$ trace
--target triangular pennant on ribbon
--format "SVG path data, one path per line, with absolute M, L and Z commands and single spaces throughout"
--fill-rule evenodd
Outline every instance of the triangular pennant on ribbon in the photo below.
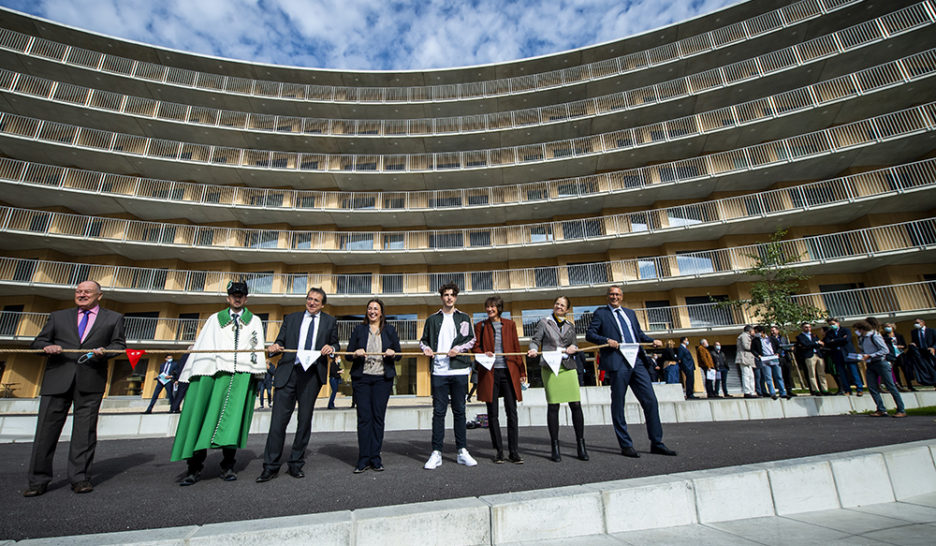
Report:
M 143 355 L 147 354 L 145 350 L 126 349 L 126 353 L 129 361 L 134 370 L 140 359 Z

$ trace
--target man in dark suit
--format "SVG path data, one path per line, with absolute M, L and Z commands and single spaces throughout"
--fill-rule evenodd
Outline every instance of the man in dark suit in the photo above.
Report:
M 829 328 L 823 340 L 824 346 L 830 350 L 830 355 L 836 367 L 836 380 L 839 385 L 838 395 L 850 395 L 852 382 L 857 386 L 857 396 L 863 396 L 863 383 L 857 365 L 857 361 L 847 356 L 856 354 L 852 339 L 852 333 L 848 328 L 840 324 L 839 319 L 831 318 L 826 320 Z
M 32 345 L 33 349 L 41 349 L 48 357 L 40 392 L 41 396 L 36 431 L 28 475 L 29 487 L 23 494 L 27 497 L 39 496 L 45 492 L 52 478 L 54 452 L 69 410 L 74 404 L 72 432 L 69 451 L 68 476 L 75 493 L 91 492 L 90 472 L 96 444 L 96 433 L 98 414 L 106 384 L 107 372 L 107 359 L 126 349 L 124 334 L 124 318 L 122 314 L 102 308 L 99 303 L 103 295 L 99 283 L 85 280 L 75 288 L 75 302 L 77 307 L 53 312 Z M 82 349 L 87 353 L 63 352 L 63 349 Z
M 936 355 L 936 332 L 932 329 L 927 328 L 924 320 L 919 318 L 914 320 L 914 328 L 911 334 L 911 343 L 919 349 L 925 359 L 928 354 L 931 361 Z
M 188 382 L 179 382 L 179 374 L 184 368 L 191 353 L 187 352 L 180 357 L 177 366 L 177 373 L 171 387 L 173 394 L 170 404 L 170 413 L 180 413 L 182 402 L 186 394 L 189 384 Z M 194 344 L 188 346 L 187 351 L 194 350 Z
M 586 334 L 586 340 L 592 343 L 610 346 L 599 350 L 599 369 L 605 371 L 606 377 L 611 386 L 611 407 L 613 426 L 621 448 L 622 455 L 635 458 L 639 456 L 627 431 L 625 412 L 625 396 L 628 386 L 632 387 L 636 396 L 644 411 L 652 453 L 675 456 L 676 452 L 669 449 L 662 443 L 662 427 L 659 416 L 658 405 L 647 368 L 638 363 L 646 358 L 642 348 L 638 350 L 636 362 L 629 362 L 619 349 L 620 344 L 651 343 L 656 347 L 662 346 L 661 341 L 652 339 L 643 332 L 633 311 L 622 307 L 623 291 L 619 286 L 610 286 L 607 292 L 608 306 L 598 308 L 594 313 Z
M 305 311 L 291 313 L 285 317 L 275 342 L 268 349 L 269 354 L 274 355 L 289 349 L 294 350 L 299 349 L 320 351 L 321 356 L 304 367 L 296 352 L 286 352 L 280 359 L 274 375 L 273 385 L 275 389 L 270 428 L 264 453 L 263 471 L 256 481 L 260 483 L 267 482 L 277 476 L 280 466 L 287 425 L 298 401 L 297 427 L 288 464 L 288 473 L 295 478 L 304 478 L 303 470 L 305 451 L 311 436 L 311 425 L 315 403 L 321 388 L 328 380 L 328 366 L 330 355 L 340 350 L 337 323 L 337 319 L 321 311 L 328 298 L 321 288 L 312 288 L 307 294 Z
M 682 337 L 676 352 L 677 361 L 679 368 L 685 379 L 685 397 L 687 400 L 698 399 L 694 394 L 695 363 L 691 353 L 688 349 L 689 341 L 689 337 Z
M 150 403 L 147 408 L 143 413 L 150 414 L 159 397 L 161 391 L 165 389 L 166 393 L 166 397 L 170 405 L 170 413 L 174 402 L 173 386 L 178 377 L 181 367 L 179 366 L 180 362 L 174 361 L 172 355 L 167 355 L 164 362 L 160 368 L 159 373 L 155 379 L 156 383 Z

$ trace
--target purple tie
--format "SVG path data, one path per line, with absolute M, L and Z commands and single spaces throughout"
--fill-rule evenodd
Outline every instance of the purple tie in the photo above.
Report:
M 83 314 L 80 321 L 78 325 L 79 339 L 80 341 L 83 340 L 84 334 L 87 327 L 89 314 L 90 310 L 80 310 Z

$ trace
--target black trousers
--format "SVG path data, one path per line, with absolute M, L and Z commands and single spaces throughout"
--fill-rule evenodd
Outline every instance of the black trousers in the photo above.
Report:
M 785 355 L 779 358 L 784 385 L 788 394 L 792 394 L 792 390 L 794 386 L 793 377 L 792 373 L 794 364 L 791 360 L 790 357 Z
M 517 402 L 509 372 L 506 368 L 494 368 L 492 371 L 494 380 L 492 394 L 492 402 L 487 402 L 489 429 L 493 448 L 499 453 L 503 453 L 503 443 L 499 420 L 499 398 L 503 397 L 507 422 L 508 450 L 509 454 L 514 455 L 518 454 L 518 425 Z
M 352 391 L 357 402 L 357 434 L 359 450 L 358 468 L 364 468 L 369 465 L 375 467 L 382 466 L 381 451 L 384 434 L 385 419 L 388 402 L 393 387 L 394 379 L 381 376 L 364 374 L 363 378 L 352 380 Z
M 172 389 L 173 382 L 171 382 L 164 384 L 157 379 L 155 388 L 149 405 L 146 412 L 151 412 L 159 397 L 161 391 L 165 389 L 166 393 L 166 397 L 169 402 L 171 410 L 174 400 Z
M 270 428 L 265 448 L 263 465 L 265 470 L 278 471 L 281 465 L 281 458 L 285 442 L 286 429 L 298 401 L 297 427 L 288 463 L 290 469 L 294 471 L 301 470 L 304 464 L 305 451 L 311 436 L 311 425 L 315 403 L 322 385 L 315 364 L 306 371 L 300 366 L 294 365 L 289 378 L 285 385 L 275 389 Z
M 204 464 L 207 458 L 208 449 L 194 450 L 192 457 L 186 460 L 189 474 L 197 474 L 204 468 Z M 222 470 L 233 469 L 236 463 L 235 455 L 236 453 L 236 447 L 223 447 L 222 450 L 222 459 L 220 466 Z
M 104 393 L 83 393 L 78 391 L 74 383 L 67 392 L 56 395 L 42 395 L 40 401 L 36 432 L 30 462 L 28 477 L 30 486 L 46 485 L 52 480 L 54 453 L 70 408 L 74 405 L 74 410 L 67 471 L 69 482 L 74 483 L 90 479 L 90 473 L 96 446 L 98 413 Z
M 176 382 L 176 391 L 173 399 L 170 406 L 170 412 L 175 413 L 179 413 L 184 398 L 190 383 Z
M 695 376 L 694 369 L 685 369 L 680 366 L 680 370 L 684 376 L 685 382 L 685 393 L 687 397 L 694 396 L 694 382 Z

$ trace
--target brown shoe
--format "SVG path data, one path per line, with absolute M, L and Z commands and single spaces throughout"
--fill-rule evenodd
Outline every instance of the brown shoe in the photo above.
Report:
M 907 414 L 904 412 L 898 412 L 893 415 L 894 418 L 903 418 L 907 417 Z
M 40 484 L 31 486 L 23 492 L 23 497 L 34 497 L 43 495 L 47 489 L 47 484 Z
M 885 412 L 880 411 L 876 411 L 874 412 L 869 414 L 869 416 L 874 417 L 882 417 L 887 416 L 887 413 Z
M 93 491 L 93 486 L 90 481 L 86 480 L 72 483 L 72 489 L 74 493 L 81 494 L 88 493 Z

